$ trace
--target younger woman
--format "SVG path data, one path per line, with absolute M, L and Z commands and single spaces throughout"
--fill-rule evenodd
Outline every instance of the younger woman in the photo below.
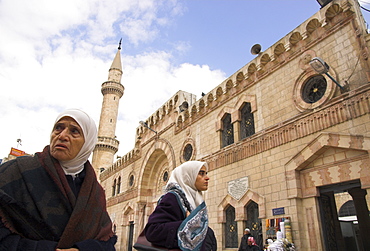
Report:
M 207 208 L 203 198 L 202 191 L 207 191 L 209 178 L 207 174 L 208 170 L 208 166 L 206 162 L 194 161 L 189 161 L 182 164 L 174 169 L 166 186 L 165 193 L 160 199 L 156 208 L 149 218 L 145 230 L 146 238 L 155 245 L 162 246 L 171 249 L 179 248 L 185 251 L 195 250 L 206 251 L 215 251 L 217 248 L 216 240 L 212 229 L 208 227 L 208 217 Z

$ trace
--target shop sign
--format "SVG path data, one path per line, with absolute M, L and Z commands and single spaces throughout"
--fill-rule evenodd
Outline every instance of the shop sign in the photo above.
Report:
M 284 207 L 279 207 L 281 208 L 276 208 L 272 209 L 273 216 L 274 215 L 280 215 L 285 214 L 285 212 Z

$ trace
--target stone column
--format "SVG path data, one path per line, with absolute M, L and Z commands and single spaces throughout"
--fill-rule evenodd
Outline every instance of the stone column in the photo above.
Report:
M 359 228 L 359 233 L 362 240 L 363 249 L 361 250 L 370 250 L 370 240 L 369 236 L 370 230 L 370 220 L 369 211 L 366 200 L 365 195 L 366 197 L 367 192 L 359 187 L 355 187 L 357 188 L 353 188 L 348 191 L 351 196 L 352 196 L 354 203 L 356 211 Z

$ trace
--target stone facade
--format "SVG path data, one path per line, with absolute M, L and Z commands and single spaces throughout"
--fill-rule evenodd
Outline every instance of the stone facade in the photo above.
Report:
M 370 207 L 370 161 L 369 157 L 370 143 L 370 84 L 370 67 L 368 58 L 369 38 L 357 2 L 352 0 L 332 2 L 277 42 L 204 96 L 197 100 L 190 93 L 179 91 L 145 121 L 151 130 L 144 126 L 138 126 L 136 133 L 136 142 L 133 149 L 100 174 L 101 183 L 107 193 L 107 205 L 118 236 L 117 250 L 129 250 L 143 228 L 159 197 L 171 171 L 185 160 L 201 160 L 209 163 L 210 188 L 205 194 L 209 215 L 209 224 L 215 231 L 218 243 L 218 250 L 236 250 L 245 227 L 254 228 L 253 233 L 260 234 L 263 241 L 268 237 L 272 220 L 279 218 L 289 218 L 291 223 L 292 239 L 298 250 L 336 250 L 335 244 L 326 233 L 327 223 L 325 205 L 330 204 L 330 194 L 339 189 L 349 192 L 353 198 L 357 196 L 365 199 L 366 203 L 356 200 L 354 204 Z M 325 85 L 306 89 L 310 80 L 319 75 L 309 64 L 314 57 L 321 57 L 330 67 L 328 75 L 323 74 Z M 242 139 L 241 134 L 243 118 L 241 111 L 247 102 L 253 115 L 254 134 Z M 233 143 L 222 147 L 226 130 L 224 120 L 226 114 L 231 115 Z M 307 95 L 316 95 L 321 87 L 324 91 L 321 96 L 311 102 L 307 102 Z M 360 233 L 365 231 L 368 218 L 359 221 Z M 251 222 L 251 212 L 256 213 L 258 221 Z M 189 103 L 184 109 L 178 108 L 185 102 Z M 230 242 L 228 237 L 236 239 L 237 244 Z M 257 213 L 249 205 L 256 205 Z M 368 245 L 367 240 L 363 240 L 364 246 Z M 338 203 L 343 206 L 345 200 Z M 334 225 L 340 224 L 334 219 Z M 332 77 L 342 88 L 338 87 Z

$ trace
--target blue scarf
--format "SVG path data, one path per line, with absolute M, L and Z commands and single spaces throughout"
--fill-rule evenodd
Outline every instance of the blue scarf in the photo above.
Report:
M 178 245 L 182 251 L 196 251 L 200 250 L 207 233 L 208 227 L 208 217 L 207 208 L 204 200 L 197 208 L 193 209 L 190 204 L 186 198 L 185 194 L 177 183 L 171 183 L 166 187 L 166 192 L 170 192 L 176 195 L 177 200 L 184 214 L 185 219 L 181 224 L 178 230 L 177 237 L 178 235 Z M 192 212 L 186 217 L 186 211 Z

